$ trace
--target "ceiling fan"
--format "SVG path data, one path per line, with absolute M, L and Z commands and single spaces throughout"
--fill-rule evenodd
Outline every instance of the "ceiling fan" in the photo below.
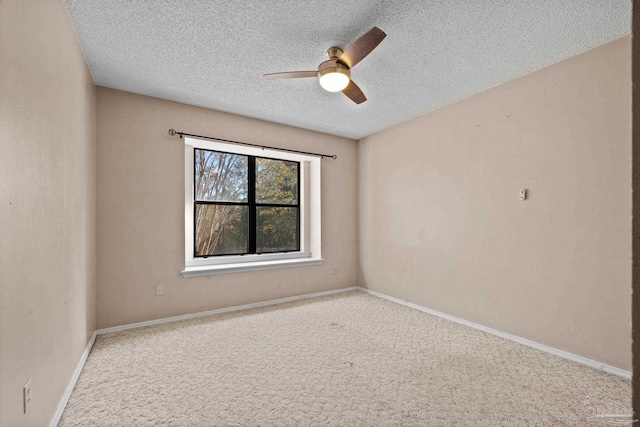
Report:
M 349 46 L 345 51 L 337 47 L 332 47 L 327 50 L 330 59 L 321 63 L 318 67 L 318 71 L 299 71 L 264 74 L 265 79 L 286 79 L 297 78 L 318 77 L 320 85 L 326 90 L 332 92 L 336 92 L 341 91 L 355 103 L 360 104 L 366 101 L 367 99 L 362 91 L 351 79 L 350 69 L 371 53 L 386 36 L 384 32 L 377 27 L 373 27 Z

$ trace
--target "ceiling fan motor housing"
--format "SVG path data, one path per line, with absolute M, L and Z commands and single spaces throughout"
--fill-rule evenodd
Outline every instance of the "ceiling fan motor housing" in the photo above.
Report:
M 338 61 L 338 59 L 343 53 L 342 49 L 336 47 L 332 47 L 327 50 L 327 53 L 330 59 L 321 63 L 318 68 L 318 77 L 320 78 L 325 75 L 331 73 L 338 73 L 346 75 L 350 79 L 351 75 L 348 67 Z
M 338 62 L 334 58 L 329 60 L 325 61 L 319 65 L 318 70 L 318 77 L 321 77 L 326 74 L 333 73 L 340 73 L 345 75 L 350 78 L 351 75 L 349 69 L 344 65 Z

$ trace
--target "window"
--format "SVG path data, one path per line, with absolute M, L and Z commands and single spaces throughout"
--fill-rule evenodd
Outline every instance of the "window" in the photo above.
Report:
M 300 227 L 299 214 L 299 162 L 265 158 L 201 149 L 194 149 L 194 233 L 194 257 L 205 257 L 223 255 L 237 255 L 300 251 L 299 232 Z
M 320 252 L 320 159 L 305 155 L 229 144 L 222 142 L 185 138 L 185 269 L 182 273 L 184 277 L 240 271 L 317 264 L 321 263 Z

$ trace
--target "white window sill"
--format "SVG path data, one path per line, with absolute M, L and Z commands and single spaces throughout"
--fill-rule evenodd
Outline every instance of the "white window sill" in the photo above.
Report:
M 243 272 L 261 270 L 317 265 L 323 264 L 324 260 L 319 258 L 299 258 L 297 259 L 274 260 L 266 261 L 247 262 L 232 264 L 224 264 L 200 266 L 192 266 L 186 267 L 181 273 L 183 277 L 194 277 L 221 274 Z

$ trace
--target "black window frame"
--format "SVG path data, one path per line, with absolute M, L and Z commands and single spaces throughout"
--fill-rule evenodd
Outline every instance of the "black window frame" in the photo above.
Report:
M 300 231 L 301 227 L 300 220 L 300 209 L 301 187 L 300 183 L 301 173 L 301 162 L 297 161 L 273 157 L 256 156 L 225 151 L 194 147 L 193 158 L 194 169 L 193 176 L 193 191 L 192 195 L 193 211 L 193 259 L 205 259 L 213 257 L 236 256 L 270 254 L 281 253 L 300 252 Z M 248 252 L 202 255 L 196 255 L 197 240 L 196 236 L 197 220 L 197 205 L 217 205 L 248 206 Z M 241 156 L 247 157 L 247 202 L 242 202 L 198 201 L 196 198 L 196 166 L 195 168 L 196 157 L 195 150 L 197 150 Z M 256 203 L 256 190 L 255 159 L 264 159 L 295 163 L 297 167 L 297 204 Z M 261 252 L 257 252 L 257 207 L 279 207 L 296 208 L 296 249 Z

